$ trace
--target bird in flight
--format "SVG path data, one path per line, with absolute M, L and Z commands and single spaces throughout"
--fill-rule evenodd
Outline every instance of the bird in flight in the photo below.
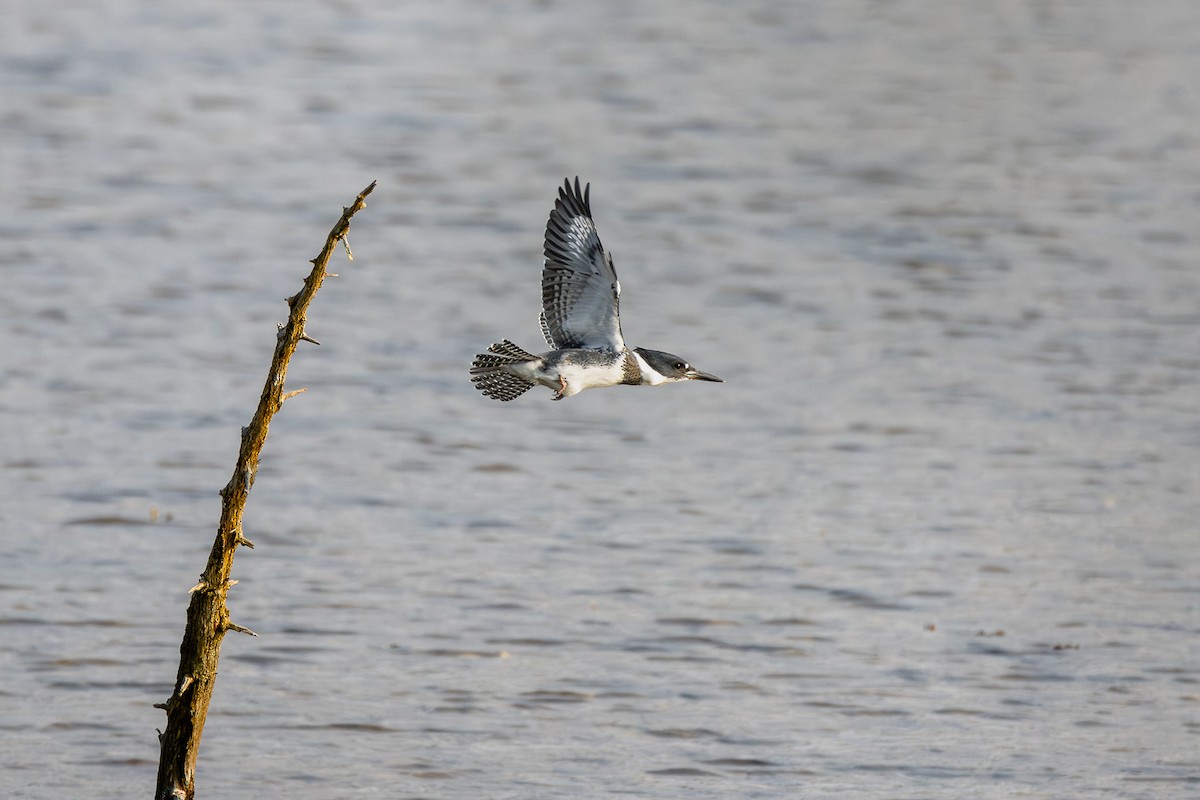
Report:
M 534 355 L 506 339 L 490 346 L 487 352 L 476 356 L 470 370 L 471 381 L 486 397 L 509 402 L 539 384 L 554 390 L 554 401 L 572 396 L 586 389 L 624 384 L 653 386 L 688 380 L 723 382 L 721 378 L 695 369 L 683 358 L 663 351 L 627 347 L 622 336 L 619 315 L 620 287 L 610 254 L 603 249 L 589 208 L 590 183 L 581 191 L 578 176 L 573 185 L 566 179 L 548 221 L 545 233 L 541 323 L 542 333 L 552 350 Z

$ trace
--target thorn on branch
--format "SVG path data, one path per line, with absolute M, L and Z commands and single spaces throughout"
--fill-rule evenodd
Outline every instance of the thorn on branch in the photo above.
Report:
M 300 340 L 309 342 L 319 346 L 320 342 L 311 337 L 306 334 L 301 334 Z
M 180 701 L 185 691 L 191 686 L 194 681 L 194 677 L 190 675 L 186 675 L 178 688 L 168 700 L 162 703 L 153 704 L 153 707 L 161 709 L 168 712 L 171 705 Z M 160 730 L 159 735 L 161 740 L 162 733 Z
M 281 398 L 281 403 L 299 394 L 306 392 L 307 388 L 306 387 L 284 393 Z
M 180 681 L 179 688 L 176 688 L 175 693 L 168 697 L 166 703 L 154 703 L 155 709 L 160 709 L 170 712 L 170 705 L 179 701 L 187 690 L 187 687 L 192 685 L 196 680 L 190 675 L 184 675 L 184 680 Z M 162 729 L 158 734 L 158 738 L 162 739 Z
M 347 253 L 348 260 L 352 262 L 354 261 L 354 257 L 350 247 L 347 234 L 343 234 L 341 241 Z M 345 212 L 349 212 L 349 209 L 344 209 Z M 336 278 L 336 273 L 332 275 Z
M 258 634 L 248 628 L 236 624 L 232 622 L 226 622 L 226 629 L 246 634 L 257 638 Z
M 208 588 L 206 581 L 202 580 L 188 590 L 188 594 L 190 595 Z
M 246 547 L 253 550 L 255 547 L 254 543 L 250 540 L 244 537 L 240 531 L 236 537 L 235 544 Z

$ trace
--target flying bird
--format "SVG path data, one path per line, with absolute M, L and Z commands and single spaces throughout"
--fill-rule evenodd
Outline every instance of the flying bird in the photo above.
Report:
M 490 346 L 487 352 L 476 356 L 470 370 L 471 381 L 483 394 L 496 400 L 511 401 L 538 384 L 554 390 L 554 400 L 561 400 L 587 389 L 625 384 L 654 386 L 688 380 L 723 382 L 721 378 L 695 369 L 682 357 L 658 350 L 627 347 L 622 336 L 619 314 L 620 287 L 611 256 L 600 243 L 590 207 L 590 183 L 581 191 L 578 176 L 573 184 L 565 179 L 548 221 L 545 233 L 541 323 L 542 333 L 552 350 L 534 355 L 506 339 Z

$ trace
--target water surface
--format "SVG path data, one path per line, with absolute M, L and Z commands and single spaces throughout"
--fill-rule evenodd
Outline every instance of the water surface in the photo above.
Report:
M 61 7 L 21 2 L 3 12 L 0 257 L 0 564 L 0 795 L 129 797 L 153 791 L 162 701 L 171 693 L 189 588 L 204 565 L 237 446 L 264 381 L 277 323 L 341 207 L 374 178 L 380 184 L 350 235 L 356 258 L 318 296 L 288 387 L 309 387 L 276 417 L 252 497 L 230 602 L 234 619 L 261 637 L 227 637 L 197 776 L 199 796 L 589 798 L 1192 797 L 1200 784 L 1200 422 L 1200 94 L 1200 6 L 1184 3 L 804 3 L 516 4 L 342 2 L 308 6 L 219 2 L 188 10 L 118 0 Z M 471 355 L 501 337 L 535 347 L 541 236 L 557 183 L 576 174 L 591 182 L 597 225 L 622 277 L 624 330 L 630 343 L 677 352 L 728 383 L 587 392 L 559 404 L 541 389 L 507 405 L 481 397 L 466 379 Z

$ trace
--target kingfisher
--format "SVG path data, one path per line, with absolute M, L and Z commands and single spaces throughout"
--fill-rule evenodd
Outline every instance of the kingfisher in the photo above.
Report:
M 590 206 L 590 182 L 581 190 L 578 176 L 573 184 L 566 178 L 549 217 L 544 238 L 545 261 L 541 281 L 542 293 L 541 330 L 551 350 L 533 355 L 507 339 L 491 345 L 486 353 L 476 355 L 470 370 L 471 381 L 486 397 L 510 402 L 538 384 L 554 390 L 557 401 L 587 389 L 625 384 L 654 386 L 688 380 L 723 382 L 720 377 L 694 369 L 684 358 L 663 351 L 625 346 L 619 318 L 620 287 L 611 256 L 600 243 Z

